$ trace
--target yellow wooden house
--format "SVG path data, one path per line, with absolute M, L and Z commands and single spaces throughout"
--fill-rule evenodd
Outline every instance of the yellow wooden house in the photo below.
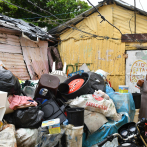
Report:
M 146 41 L 147 23 L 147 12 L 143 11 L 132 6 L 122 1 L 118 0 L 104 0 L 96 6 L 99 12 L 111 23 L 119 29 L 121 33 L 114 27 L 105 21 L 101 22 L 102 20 L 95 8 L 92 8 L 76 17 L 77 18 L 72 19 L 64 24 L 57 27 L 49 31 L 50 34 L 55 34 L 60 37 L 61 40 L 58 44 L 58 48 L 63 62 L 67 62 L 69 73 L 77 71 L 82 64 L 86 63 L 90 70 L 94 70 L 101 69 L 109 73 L 107 79 L 111 82 L 111 86 L 118 92 L 118 85 L 129 85 L 130 92 L 138 92 L 139 89 L 136 85 L 137 80 L 140 78 L 144 78 L 147 66 L 146 61 L 147 45 Z M 142 39 L 133 38 L 134 34 L 139 34 Z

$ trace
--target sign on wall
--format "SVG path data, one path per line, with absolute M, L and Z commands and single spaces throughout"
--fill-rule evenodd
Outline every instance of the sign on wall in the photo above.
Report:
M 144 79 L 146 77 L 147 71 L 147 50 L 137 50 L 133 51 L 127 51 L 128 57 L 126 60 L 126 85 L 130 86 L 129 87 L 129 92 L 133 93 L 138 92 L 136 93 L 140 93 L 140 88 L 136 85 L 138 80 L 140 79 Z

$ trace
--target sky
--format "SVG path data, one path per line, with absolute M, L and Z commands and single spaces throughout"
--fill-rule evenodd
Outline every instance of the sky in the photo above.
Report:
M 147 11 L 147 0 L 136 0 L 136 7 L 142 10 Z M 96 6 L 98 3 L 99 2 L 103 0 L 89 0 L 92 4 Z M 134 0 L 121 0 L 129 4 L 134 6 Z M 86 0 L 81 0 L 86 2 L 88 1 Z M 141 5 L 142 5 L 142 6 L 141 7 Z

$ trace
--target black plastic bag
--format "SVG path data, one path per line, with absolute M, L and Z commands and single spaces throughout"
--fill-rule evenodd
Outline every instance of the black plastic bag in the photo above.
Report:
M 14 113 L 14 117 L 13 117 L 15 121 L 15 125 L 16 127 L 27 128 L 38 128 L 41 124 L 42 120 L 44 116 L 44 111 L 43 113 L 40 109 L 39 111 L 39 107 L 30 107 L 26 109 L 20 109 L 15 111 Z
M 90 84 L 90 88 L 88 93 L 91 94 L 92 94 L 96 91 L 94 90 L 101 90 L 105 92 L 106 90 L 106 85 L 104 80 L 102 76 L 93 72 L 88 72 L 88 73 L 90 76 L 89 82 Z
M 19 95 L 21 94 L 21 86 L 17 78 L 13 75 L 11 71 L 3 69 L 4 70 L 0 70 L 0 91 L 4 91 L 9 93 L 7 94 L 11 94 L 12 96 L 12 94 Z
M 13 124 L 17 127 L 15 128 L 36 128 L 40 127 L 40 126 L 42 122 L 42 120 L 44 116 L 44 112 L 40 110 L 39 111 L 39 107 L 27 107 L 29 108 L 15 110 L 13 113 L 9 114 L 4 116 L 4 120 L 5 120 L 9 123 Z

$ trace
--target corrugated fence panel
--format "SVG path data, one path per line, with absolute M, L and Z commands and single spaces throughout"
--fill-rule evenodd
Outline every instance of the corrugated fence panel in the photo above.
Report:
M 9 35 L 4 33 L 0 33 L 0 59 L 11 72 L 19 78 L 19 79 L 24 80 L 30 79 L 29 75 L 26 68 L 22 54 L 20 43 L 19 37 L 14 35 Z
M 74 66 L 74 71 L 76 71 L 76 64 L 77 64 L 79 68 L 83 63 L 86 63 L 88 66 L 90 70 L 94 70 L 101 69 L 111 74 L 110 75 L 109 77 L 111 81 L 117 90 L 118 90 L 116 85 L 117 85 L 124 82 L 121 81 L 120 83 L 120 79 L 124 79 L 125 78 L 121 78 L 125 76 L 123 70 L 125 71 L 125 60 L 123 56 L 123 55 L 125 52 L 125 44 L 120 44 L 116 43 L 111 40 L 98 40 L 94 38 L 91 39 L 75 41 L 74 39 L 69 39 L 68 41 L 62 42 L 60 52 L 62 60 L 63 61 L 67 63 L 68 66 L 69 64 L 69 73 L 72 72 L 73 72 L 73 68 Z M 117 80 L 113 80 L 116 76 Z M 119 81 L 118 79 L 119 76 Z M 115 85 L 114 83 L 115 81 Z
M 0 33 L 0 50 L 1 52 L 14 53 L 22 54 L 21 49 L 20 42 L 19 41 L 19 37 L 14 35 L 9 35 L 2 33 Z
M 0 52 L 0 60 L 4 63 L 5 67 L 9 69 L 14 75 L 16 75 L 19 79 L 24 80 L 30 79 L 30 78 L 26 69 L 25 62 L 24 64 L 23 56 L 21 54 L 17 54 L 7 53 Z
M 109 76 L 107 77 L 108 81 L 112 82 L 111 83 L 111 86 L 116 90 L 114 91 L 118 91 L 119 90 L 118 86 L 121 85 L 125 85 L 125 75 L 123 76 Z
M 100 21 L 102 20 L 99 16 L 98 18 L 98 13 L 95 13 L 84 19 L 83 21 L 76 25 L 76 27 L 81 29 L 87 32 L 101 36 L 105 36 L 110 37 L 110 38 L 105 39 L 101 37 L 97 37 L 95 38 L 91 35 L 82 33 L 78 31 L 72 29 L 64 33 L 60 37 L 62 41 L 60 46 L 59 48 L 62 60 L 68 64 L 66 65 L 70 65 L 69 68 L 69 73 L 75 71 L 77 67 L 80 67 L 83 63 L 87 64 L 90 70 L 92 70 L 96 71 L 97 69 L 101 69 L 109 73 L 109 78 L 111 82 L 114 89 L 118 90 L 118 85 L 126 83 L 125 82 L 125 56 L 124 58 L 125 50 L 125 43 L 121 43 L 121 35 L 119 31 L 111 26 L 106 22 L 104 20 L 101 24 Z M 117 26 L 122 32 L 123 33 L 130 33 L 130 27 L 133 32 L 133 20 L 130 20 L 133 14 L 133 12 L 126 10 L 115 5 L 110 5 L 112 6 L 103 6 L 102 8 L 98 8 L 102 15 L 103 15 L 113 24 Z M 139 21 L 143 18 L 137 15 L 138 19 L 137 22 L 138 20 L 138 25 L 139 25 L 143 24 L 139 22 Z M 140 29 L 141 32 L 143 30 L 144 26 L 143 25 Z M 112 37 L 119 39 L 120 40 L 110 39 Z M 129 19 L 130 21 L 130 26 L 129 24 Z M 125 12 L 124 14 L 122 13 Z
M 112 10 L 113 8 L 113 21 L 115 26 L 120 28 L 121 32 L 124 34 L 128 33 L 129 34 L 134 33 L 134 12 L 132 11 L 130 11 L 119 6 L 113 5 Z M 138 14 L 136 16 L 136 33 L 143 33 L 147 32 L 147 16 L 143 16 Z M 114 37 L 116 35 L 115 33 Z M 119 34 L 118 34 L 119 36 L 121 35 Z

